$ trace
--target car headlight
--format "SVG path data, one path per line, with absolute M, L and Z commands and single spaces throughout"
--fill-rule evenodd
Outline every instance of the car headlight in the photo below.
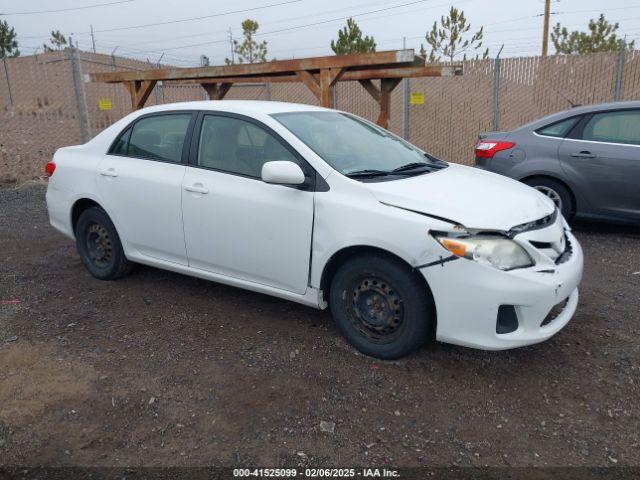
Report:
M 509 270 L 528 267 L 534 265 L 534 261 L 524 248 L 514 241 L 503 237 L 487 235 L 455 236 L 444 234 L 433 235 L 440 244 L 454 255 L 472 260 L 484 265 L 491 266 L 500 270 Z

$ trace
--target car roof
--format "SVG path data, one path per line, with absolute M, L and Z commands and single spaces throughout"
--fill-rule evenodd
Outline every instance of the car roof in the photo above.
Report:
M 621 102 L 612 102 L 590 105 L 579 106 L 562 111 L 537 119 L 518 128 L 517 130 L 526 129 L 534 129 L 563 119 L 582 114 L 609 110 L 633 108 L 640 108 L 640 101 L 625 101 Z
M 245 100 L 210 100 L 206 101 L 195 101 L 174 103 L 148 107 L 138 111 L 140 112 L 147 113 L 178 110 L 203 110 L 232 112 L 248 114 L 270 114 L 307 111 L 328 111 L 328 109 L 311 105 L 271 101 Z

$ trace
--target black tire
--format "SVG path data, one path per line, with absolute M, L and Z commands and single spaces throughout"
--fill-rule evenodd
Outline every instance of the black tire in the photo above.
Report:
M 115 227 L 105 211 L 98 207 L 91 207 L 81 213 L 77 222 L 75 232 L 77 249 L 84 265 L 91 275 L 98 279 L 105 280 L 114 280 L 127 275 L 131 271 L 133 264 L 127 260 Z
M 382 359 L 396 359 L 407 355 L 422 346 L 432 334 L 435 324 L 435 311 L 433 299 L 430 292 L 421 279 L 410 267 L 390 257 L 374 254 L 367 254 L 348 259 L 336 272 L 331 284 L 329 301 L 332 314 L 343 336 L 357 349 L 364 354 Z
M 560 208 L 560 210 L 565 219 L 570 220 L 575 212 L 575 207 L 572 194 L 567 187 L 560 182 L 551 178 L 541 177 L 534 177 L 525 181 L 526 184 L 540 191 L 553 200 Z M 557 199 L 559 199 L 561 206 L 558 203 Z

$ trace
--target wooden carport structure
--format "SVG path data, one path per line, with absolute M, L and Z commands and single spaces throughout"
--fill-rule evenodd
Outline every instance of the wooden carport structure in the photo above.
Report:
M 358 81 L 380 106 L 380 111 L 377 123 L 386 128 L 389 122 L 391 93 L 403 78 L 434 76 L 449 76 L 462 74 L 461 66 L 425 66 L 424 58 L 416 55 L 413 49 L 400 50 L 337 56 L 331 56 L 286 60 L 280 60 L 260 63 L 188 68 L 167 68 L 138 71 L 123 71 L 96 73 L 88 74 L 92 82 L 121 83 L 129 90 L 133 109 L 141 109 L 158 81 L 166 82 L 197 83 L 204 88 L 212 100 L 222 100 L 234 83 L 273 82 L 301 82 L 306 85 L 324 107 L 332 107 L 332 88 L 339 81 Z M 372 82 L 380 79 L 380 88 Z

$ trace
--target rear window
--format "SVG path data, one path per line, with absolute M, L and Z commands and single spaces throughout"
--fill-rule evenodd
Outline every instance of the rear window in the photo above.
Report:
M 561 138 L 565 137 L 569 132 L 576 124 L 581 117 L 570 117 L 572 118 L 565 119 L 543 127 L 536 130 L 539 135 Z

